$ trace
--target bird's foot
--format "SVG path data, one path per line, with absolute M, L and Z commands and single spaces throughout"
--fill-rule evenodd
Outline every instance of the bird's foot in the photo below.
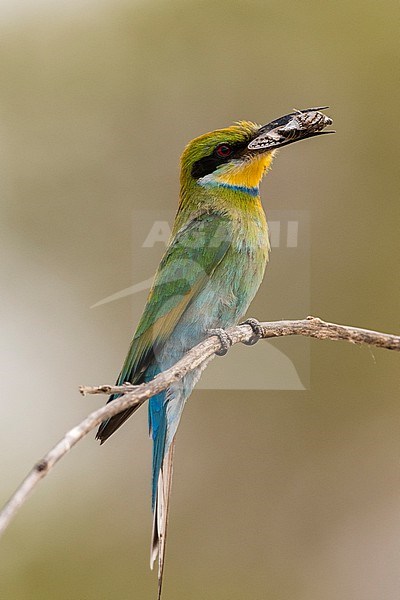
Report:
M 218 356 L 222 356 L 226 355 L 228 351 L 232 344 L 232 340 L 225 330 L 221 328 L 217 328 L 213 329 L 208 329 L 208 336 L 218 336 L 221 346 L 220 350 L 219 350 L 214 353 Z
M 239 324 L 242 325 L 248 325 L 252 328 L 253 332 L 253 336 L 247 341 L 244 341 L 243 343 L 250 346 L 255 344 L 263 337 L 263 333 L 262 328 L 260 323 L 257 319 L 253 318 L 250 318 Z

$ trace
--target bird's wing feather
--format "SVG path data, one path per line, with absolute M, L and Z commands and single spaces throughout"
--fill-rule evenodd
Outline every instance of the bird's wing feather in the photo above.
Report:
M 127 381 L 134 384 L 143 381 L 144 374 L 155 355 L 172 332 L 191 301 L 205 284 L 226 253 L 230 245 L 231 230 L 229 217 L 221 213 L 200 213 L 179 230 L 171 242 L 158 268 L 144 311 L 133 339 L 127 356 L 117 381 L 118 386 Z M 103 442 L 134 412 L 135 408 L 131 408 L 101 423 L 96 437 Z M 112 395 L 108 401 L 115 399 L 118 395 Z

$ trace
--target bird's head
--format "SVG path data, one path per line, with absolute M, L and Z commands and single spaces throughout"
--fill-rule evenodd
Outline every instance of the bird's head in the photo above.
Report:
M 219 186 L 242 190 L 257 190 L 261 179 L 270 166 L 276 149 L 299 140 L 329 132 L 322 131 L 326 126 L 331 124 L 332 120 L 315 108 L 294 112 L 279 118 L 263 126 L 247 121 L 240 121 L 229 127 L 211 132 L 194 139 L 187 146 L 182 156 L 181 184 L 185 188 L 190 182 L 205 187 L 215 187 Z

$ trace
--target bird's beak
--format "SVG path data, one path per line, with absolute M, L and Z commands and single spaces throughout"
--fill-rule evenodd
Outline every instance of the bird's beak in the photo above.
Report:
M 328 126 L 332 124 L 332 119 L 321 112 L 320 111 L 329 107 L 319 107 L 299 110 L 281 117 L 260 128 L 256 136 L 248 145 L 248 150 L 259 151 L 270 151 L 281 147 L 307 138 L 336 132 L 332 130 L 328 131 L 322 131 Z

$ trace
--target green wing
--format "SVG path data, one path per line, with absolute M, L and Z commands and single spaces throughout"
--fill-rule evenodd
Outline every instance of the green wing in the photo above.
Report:
M 179 230 L 171 242 L 159 266 L 142 316 L 130 346 L 129 351 L 117 381 L 118 386 L 125 382 L 140 383 L 143 379 L 144 372 L 152 361 L 155 351 L 160 349 L 173 330 L 193 298 L 198 294 L 226 253 L 230 245 L 231 233 L 230 221 L 226 215 L 219 213 L 202 213 Z M 97 436 L 103 443 L 134 411 L 133 407 L 101 424 Z M 113 400 L 116 396 L 111 396 L 109 401 Z

